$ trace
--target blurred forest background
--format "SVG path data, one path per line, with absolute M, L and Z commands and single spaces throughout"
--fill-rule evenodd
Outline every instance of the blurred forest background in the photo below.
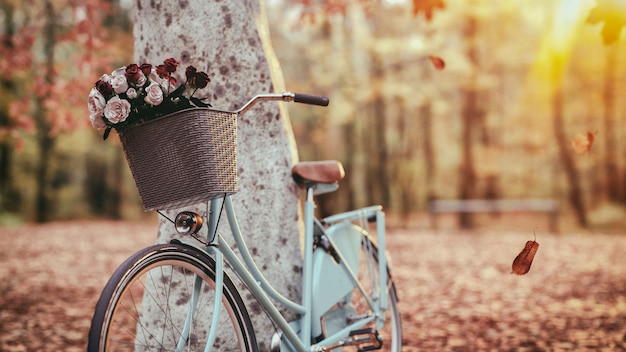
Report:
M 396 217 L 408 217 L 427 212 L 430 199 L 509 199 L 548 198 L 560 201 L 562 217 L 582 227 L 611 224 L 626 228 L 626 41 L 619 36 L 625 13 L 605 6 L 602 23 L 592 23 L 599 10 L 595 0 L 449 0 L 433 13 L 420 8 L 420 0 L 265 0 L 273 43 L 289 90 L 330 96 L 331 104 L 325 109 L 288 105 L 302 160 L 335 159 L 343 161 L 348 175 L 338 193 L 324 197 L 319 210 L 327 212 L 381 203 Z M 137 219 L 144 216 L 131 176 L 116 137 L 105 141 L 89 124 L 86 103 L 87 93 L 101 74 L 133 62 L 132 2 L 123 0 L 0 0 L 0 224 L 85 218 Z M 601 29 L 618 23 L 613 38 Z M 438 67 L 436 57 L 444 60 L 445 68 Z M 437 0 L 422 3 L 444 4 Z M 210 102 L 219 109 L 219 101 Z

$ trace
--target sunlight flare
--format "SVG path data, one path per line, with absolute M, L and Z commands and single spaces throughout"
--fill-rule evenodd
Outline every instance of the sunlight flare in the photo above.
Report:
M 548 84 L 546 88 L 555 88 L 560 84 L 568 63 L 571 51 L 577 36 L 579 28 L 583 25 L 589 4 L 586 0 L 561 0 L 550 28 L 545 33 L 541 43 L 535 63 L 531 72 L 531 83 L 534 87 L 537 82 Z

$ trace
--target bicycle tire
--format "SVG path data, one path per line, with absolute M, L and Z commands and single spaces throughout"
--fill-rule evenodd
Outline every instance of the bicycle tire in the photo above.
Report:
M 388 306 L 385 316 L 384 326 L 382 329 L 378 327 L 373 323 L 366 327 L 375 328 L 383 339 L 382 347 L 379 351 L 396 352 L 402 352 L 402 329 L 401 318 L 398 306 L 398 299 L 394 283 L 393 282 L 389 265 L 387 266 L 388 278 L 386 288 L 388 295 Z M 364 231 L 361 243 L 361 252 L 359 259 L 358 279 L 361 284 L 370 297 L 376 295 L 373 282 L 380 282 L 378 271 L 378 261 L 379 255 L 377 246 L 370 238 L 370 236 Z M 345 301 L 339 303 L 334 309 L 341 310 L 348 316 L 366 316 L 371 314 L 370 306 L 366 301 L 358 288 L 354 288 L 352 292 L 346 296 Z M 362 346 L 345 346 L 342 351 L 349 351 L 354 350 L 361 351 Z
M 203 251 L 181 244 L 163 244 L 148 247 L 139 251 L 125 261 L 115 272 L 106 285 L 97 303 L 89 333 L 88 352 L 121 351 L 176 351 L 176 344 L 180 339 L 181 323 L 185 318 L 189 309 L 193 281 L 198 277 L 202 278 L 203 283 L 193 315 L 194 319 L 187 339 L 183 339 L 185 343 L 184 351 L 203 351 L 205 347 L 214 306 L 215 281 L 215 261 Z M 249 315 L 236 287 L 225 273 L 218 331 L 212 351 L 249 351 L 258 352 L 257 342 Z M 153 311 L 157 311 L 157 318 L 147 316 Z M 237 340 L 232 341 L 224 337 L 231 337 Z
M 379 331 L 384 337 L 383 344 L 381 351 L 398 352 L 402 352 L 402 330 L 401 317 L 398 305 L 398 299 L 397 294 L 391 273 L 391 270 L 388 264 L 387 268 L 388 280 L 387 286 L 388 300 L 388 306 L 385 320 L 384 329 Z M 376 268 L 378 268 L 378 258 L 379 254 L 377 245 L 367 236 L 362 242 L 362 249 L 366 255 L 368 250 L 366 250 L 368 242 L 372 249 L 371 253 Z M 363 278 L 360 276 L 359 281 L 363 282 Z M 378 277 L 376 274 L 375 276 L 376 280 Z M 387 338 L 391 335 L 391 339 Z

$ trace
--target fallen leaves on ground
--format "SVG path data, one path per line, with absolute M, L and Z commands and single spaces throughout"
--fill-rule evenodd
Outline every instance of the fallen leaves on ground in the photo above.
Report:
M 626 350 L 626 235 L 542 234 L 542 252 L 535 259 L 533 271 L 522 277 L 510 275 L 511 249 L 518 247 L 521 233 L 434 233 L 428 230 L 391 230 L 386 245 L 392 256 L 392 271 L 399 297 L 404 337 L 404 351 L 489 351 Z M 115 268 L 131 253 L 155 241 L 157 224 L 100 221 L 45 224 L 0 230 L 0 339 L 0 351 L 84 351 L 92 312 L 101 290 Z

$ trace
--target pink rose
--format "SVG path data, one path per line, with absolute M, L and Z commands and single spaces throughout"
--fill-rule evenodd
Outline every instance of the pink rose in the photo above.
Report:
M 103 129 L 107 126 L 103 119 L 103 114 L 101 113 L 93 113 L 91 114 L 90 115 L 90 121 L 93 127 L 97 129 Z
M 129 88 L 126 92 L 127 97 L 130 99 L 136 99 L 138 95 L 137 91 L 133 88 Z
M 126 100 L 118 98 L 120 96 L 115 96 L 108 101 L 104 109 L 104 116 L 112 123 L 116 124 L 125 121 L 128 116 L 129 116 L 131 108 L 131 104 Z
M 163 101 L 163 92 L 160 85 L 156 82 L 152 82 L 146 89 L 146 95 L 144 99 L 148 104 L 155 106 L 160 105 Z
M 89 94 L 88 99 L 88 109 L 91 114 L 98 114 L 102 115 L 106 104 L 106 100 L 104 96 L 100 92 L 97 88 L 92 88 Z
M 123 75 L 115 75 L 117 76 L 113 76 L 110 83 L 114 91 L 118 94 L 124 93 L 129 88 L 128 83 L 126 77 Z

